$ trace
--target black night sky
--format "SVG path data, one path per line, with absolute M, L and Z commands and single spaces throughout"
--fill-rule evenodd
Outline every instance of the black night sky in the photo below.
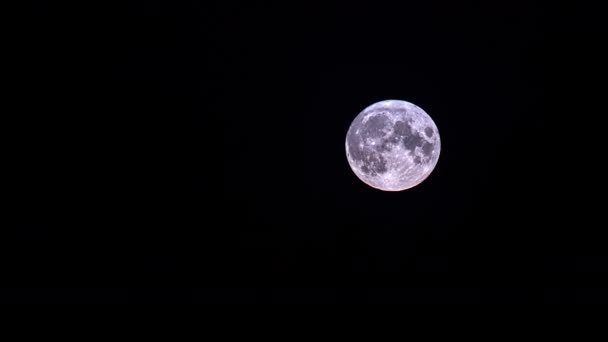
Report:
M 398 5 L 375 2 L 326 2 L 322 5 L 264 2 L 188 1 L 168 6 L 159 1 L 126 2 L 121 7 L 84 5 L 73 7 L 40 2 L 11 26 L 11 90 L 6 110 L 8 214 L 2 241 L 3 300 L 22 302 L 286 302 L 487 303 L 584 301 L 606 302 L 604 275 L 608 271 L 603 222 L 599 217 L 600 166 L 595 163 L 595 118 L 600 117 L 606 56 L 601 47 L 604 32 L 592 10 L 530 1 L 401 1 Z M 441 133 L 442 154 L 429 179 L 413 189 L 394 193 L 378 191 L 362 183 L 349 168 L 344 149 L 345 134 L 354 117 L 368 105 L 387 98 L 414 102 L 432 116 Z

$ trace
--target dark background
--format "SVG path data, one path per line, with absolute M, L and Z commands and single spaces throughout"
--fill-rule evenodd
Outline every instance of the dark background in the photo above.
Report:
M 264 2 L 182 2 L 170 6 L 158 1 L 125 2 L 120 6 L 64 5 L 36 2 L 23 17 L 6 23 L 9 56 L 5 116 L 6 222 L 2 231 L 3 300 L 23 301 L 346 302 L 605 302 L 606 243 L 602 218 L 600 131 L 606 75 L 603 29 L 598 9 L 532 1 L 486 2 L 401 1 L 398 5 L 375 2 L 327 2 L 322 5 Z M 351 121 L 364 107 L 383 99 L 403 99 L 419 105 L 433 117 L 441 133 L 442 151 L 437 168 L 423 184 L 405 192 L 387 193 L 372 189 L 355 177 L 345 158 L 344 138 Z

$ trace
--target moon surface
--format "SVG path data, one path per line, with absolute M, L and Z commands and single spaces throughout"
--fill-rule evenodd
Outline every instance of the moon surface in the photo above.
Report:
M 351 168 L 360 180 L 374 188 L 386 191 L 402 191 L 413 187 L 424 181 L 431 173 L 437 164 L 440 153 L 441 145 L 439 133 L 436 125 L 429 115 L 419 107 L 409 102 L 400 100 L 385 100 L 370 105 L 355 117 L 347 133 L 346 140 L 346 152 L 348 161 Z

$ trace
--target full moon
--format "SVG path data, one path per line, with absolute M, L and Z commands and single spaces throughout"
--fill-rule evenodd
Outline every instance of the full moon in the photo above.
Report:
M 385 100 L 370 105 L 355 117 L 346 135 L 346 154 L 350 167 L 359 179 L 371 187 L 385 191 L 402 191 L 413 187 L 421 183 L 431 174 L 439 159 L 441 144 L 438 130 L 434 122 L 428 114 L 419 107 L 409 102 L 400 100 Z

